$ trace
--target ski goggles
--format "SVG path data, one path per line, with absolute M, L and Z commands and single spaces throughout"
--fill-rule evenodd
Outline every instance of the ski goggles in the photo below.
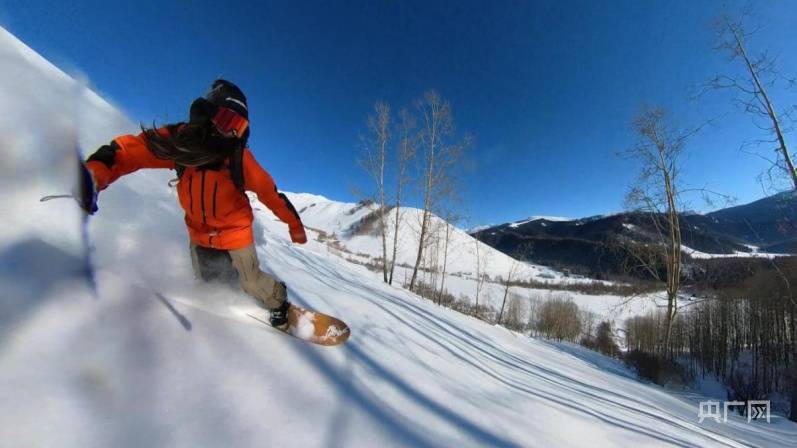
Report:
M 211 120 L 219 132 L 221 134 L 225 137 L 234 137 L 241 138 L 244 134 L 248 127 L 249 123 L 247 119 L 230 109 L 222 106 L 218 106 L 216 111 Z

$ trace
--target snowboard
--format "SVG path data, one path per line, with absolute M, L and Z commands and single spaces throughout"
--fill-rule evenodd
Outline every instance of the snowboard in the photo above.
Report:
M 339 319 L 316 311 L 310 310 L 291 304 L 288 313 L 288 326 L 284 330 L 273 327 L 265 320 L 251 314 L 246 313 L 250 317 L 276 330 L 305 341 L 319 345 L 330 346 L 340 345 L 346 342 L 351 333 L 348 325 Z

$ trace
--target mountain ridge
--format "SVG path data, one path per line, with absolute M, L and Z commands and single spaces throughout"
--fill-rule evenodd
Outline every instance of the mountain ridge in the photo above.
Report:
M 621 246 L 628 243 L 645 244 L 656 241 L 656 231 L 648 215 L 637 212 L 621 212 L 563 221 L 541 219 L 519 221 L 501 224 L 473 232 L 473 236 L 507 254 L 516 254 L 521 246 L 531 244 L 534 252 L 527 259 L 532 262 L 599 278 L 608 273 L 623 274 L 624 256 L 621 252 Z M 686 212 L 679 215 L 685 254 L 697 258 L 728 257 L 766 257 L 797 254 L 797 193 L 788 191 L 745 204 L 727 208 L 704 214 Z

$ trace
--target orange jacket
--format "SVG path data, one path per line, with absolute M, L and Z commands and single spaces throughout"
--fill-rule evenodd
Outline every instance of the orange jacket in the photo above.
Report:
M 248 197 L 234 186 L 229 168 L 227 164 L 219 170 L 186 167 L 181 176 L 177 188 L 179 202 L 185 213 L 185 221 L 191 241 L 200 246 L 228 250 L 244 248 L 254 242 L 252 228 L 253 214 Z M 99 149 L 86 164 L 94 179 L 98 190 L 104 189 L 120 177 L 143 168 L 158 168 L 175 169 L 175 163 L 170 160 L 159 159 L 148 148 L 146 138 L 143 133 L 138 135 L 126 135 L 115 138 L 110 145 Z M 260 201 L 266 205 L 278 218 L 289 226 L 292 240 L 299 243 L 305 242 L 304 229 L 299 216 L 294 207 L 284 195 L 279 193 L 272 178 L 258 163 L 247 147 L 243 155 L 244 189 L 255 193 Z M 101 151 L 105 151 L 104 157 L 95 157 Z M 162 133 L 169 132 L 164 129 L 158 129 Z

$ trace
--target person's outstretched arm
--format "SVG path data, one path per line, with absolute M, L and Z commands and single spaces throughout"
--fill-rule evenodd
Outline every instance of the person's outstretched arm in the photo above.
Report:
M 269 208 L 278 218 L 289 226 L 291 240 L 295 243 L 303 244 L 307 241 L 305 230 L 298 213 L 292 204 L 284 194 L 279 192 L 270 174 L 262 168 L 251 153 L 248 148 L 244 150 L 243 159 L 243 169 L 245 189 L 251 191 L 255 192 L 259 200 Z
M 159 168 L 174 169 L 175 165 L 172 160 L 161 159 L 157 157 L 149 150 L 145 135 L 141 133 L 137 135 L 125 135 L 114 138 L 109 144 L 102 146 L 87 159 L 86 166 L 91 173 L 97 190 L 102 190 L 122 176 L 136 171 L 143 168 Z M 157 131 L 162 134 L 169 133 L 165 128 L 161 128 Z

